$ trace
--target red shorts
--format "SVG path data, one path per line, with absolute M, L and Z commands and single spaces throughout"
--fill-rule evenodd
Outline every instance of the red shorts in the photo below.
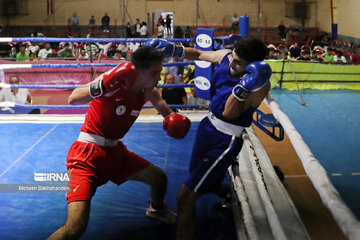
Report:
M 100 186 L 108 182 L 109 180 L 118 185 L 126 181 L 127 178 L 147 167 L 151 163 L 134 153 L 127 150 L 126 146 L 120 141 L 116 147 L 103 147 L 90 143 L 75 141 L 68 152 L 66 165 L 69 173 L 70 182 L 68 182 L 69 190 L 66 195 L 68 203 L 81 200 L 90 200 L 94 195 L 98 186 Z

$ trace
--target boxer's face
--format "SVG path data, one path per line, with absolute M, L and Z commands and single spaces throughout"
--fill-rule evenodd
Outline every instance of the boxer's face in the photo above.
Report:
M 232 51 L 232 58 L 229 65 L 230 70 L 230 74 L 235 77 L 240 77 L 244 75 L 245 73 L 245 69 L 246 67 L 249 63 L 245 60 L 239 57 L 235 52 L 236 51 Z
M 142 84 L 144 89 L 152 89 L 157 86 L 158 82 L 160 79 L 160 75 L 162 68 L 162 62 L 152 62 L 149 67 L 148 69 L 141 70 L 140 73 L 140 80 Z

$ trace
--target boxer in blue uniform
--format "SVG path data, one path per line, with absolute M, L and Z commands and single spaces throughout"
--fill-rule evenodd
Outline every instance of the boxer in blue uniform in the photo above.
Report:
M 214 193 L 224 198 L 230 189 L 223 182 L 227 169 L 235 160 L 241 149 L 243 142 L 241 136 L 244 128 L 250 126 L 255 109 L 260 105 L 270 89 L 271 67 L 263 61 L 266 55 L 266 47 L 262 41 L 254 38 L 242 38 L 236 42 L 234 50 L 224 49 L 216 51 L 203 51 L 191 48 L 184 48 L 162 40 L 156 39 L 146 43 L 164 52 L 165 56 L 183 58 L 190 60 L 202 60 L 215 63 L 216 67 L 211 84 L 210 94 L 211 98 L 210 113 L 200 123 L 194 145 L 190 167 L 190 174 L 178 193 L 178 214 L 176 240 L 188 240 L 193 238 L 195 230 L 196 218 L 195 201 L 204 194 Z

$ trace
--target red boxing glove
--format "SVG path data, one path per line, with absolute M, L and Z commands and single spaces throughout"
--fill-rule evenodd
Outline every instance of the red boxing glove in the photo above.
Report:
M 103 74 L 103 78 L 96 81 L 93 81 L 90 85 L 90 96 L 93 98 L 97 98 L 101 96 L 106 93 L 116 90 L 120 88 L 129 89 L 133 85 L 136 80 L 138 76 L 138 71 L 132 63 L 128 62 L 123 62 L 125 63 L 120 64 L 111 70 Z
M 163 123 L 163 128 L 167 131 L 167 135 L 174 138 L 179 139 L 183 139 L 189 131 L 191 124 L 190 119 L 185 116 L 176 113 L 172 113 L 164 118 Z

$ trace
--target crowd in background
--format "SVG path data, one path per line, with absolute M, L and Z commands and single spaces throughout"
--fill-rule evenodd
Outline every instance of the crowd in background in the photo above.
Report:
M 316 38 L 308 37 L 305 42 L 302 46 L 299 42 L 295 42 L 290 45 L 284 44 L 288 41 L 286 38 L 287 35 L 285 26 L 282 23 L 278 26 L 280 38 L 285 42 L 276 46 L 273 44 L 268 44 L 267 47 L 268 51 L 268 55 L 265 59 L 271 60 L 290 59 L 296 61 L 315 62 L 319 63 L 342 64 L 360 64 L 360 46 L 350 42 L 338 40 L 332 40 L 327 33 L 323 34 Z
M 20 42 L 0 43 L 0 58 L 6 58 L 20 62 L 51 60 L 75 60 L 79 61 L 98 60 L 104 60 L 108 59 L 130 61 L 131 55 L 140 45 L 140 43 L 118 43 L 110 42 L 106 43 L 86 42 L 37 42 L 31 41 L 29 42 Z M 281 23 L 278 27 L 280 39 L 285 43 L 276 45 L 272 44 L 267 44 L 268 55 L 265 59 L 272 60 L 277 60 L 290 59 L 296 61 L 343 64 L 360 64 L 359 46 L 353 43 L 336 40 L 332 41 L 327 33 L 314 40 L 311 36 L 301 46 L 298 41 L 288 45 L 286 27 Z M 188 95 L 183 88 L 163 88 L 162 95 L 168 104 L 180 104 L 199 105 L 201 110 L 209 108 L 209 102 L 197 97 L 194 88 Z M 184 30 L 178 26 L 172 31 L 172 20 L 169 14 L 166 18 L 160 16 L 156 24 L 155 35 L 158 38 L 172 37 L 175 38 L 192 38 L 193 34 L 192 29 L 188 26 Z M 165 67 L 165 74 L 162 79 L 165 84 L 172 84 L 191 83 L 194 77 L 194 73 L 190 67 L 186 66 Z M 146 38 L 151 36 L 147 27 L 147 23 L 137 18 L 135 24 L 127 23 L 126 28 L 126 38 Z M 106 33 L 110 31 L 110 18 L 106 12 L 101 20 L 101 30 Z M 78 31 L 80 21 L 75 12 L 71 19 L 70 26 L 74 32 Z M 94 33 L 93 29 L 96 23 L 94 16 L 89 19 L 89 32 L 86 38 L 94 38 Z M 232 20 L 231 30 L 235 33 L 239 25 L 237 14 L 235 13 Z M 33 37 L 44 37 L 44 34 L 35 31 L 30 35 Z M 194 45 L 191 43 L 184 43 L 186 47 Z M 179 59 L 168 59 L 176 63 Z M 67 38 L 74 38 L 70 33 Z

